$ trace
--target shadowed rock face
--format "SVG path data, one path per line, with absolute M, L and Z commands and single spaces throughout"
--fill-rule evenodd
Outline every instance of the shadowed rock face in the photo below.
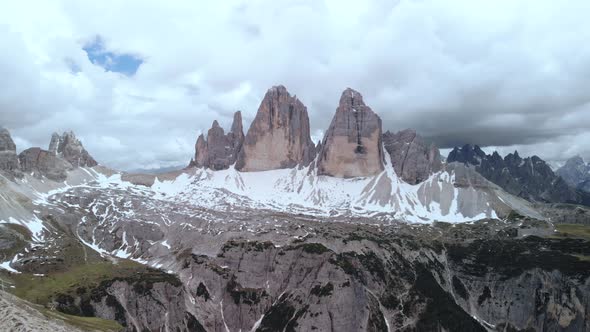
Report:
M 590 194 L 570 187 L 561 177 L 557 176 L 543 160 L 536 156 L 521 158 L 516 151 L 502 158 L 496 151 L 491 155 L 487 155 L 477 146 L 466 145 L 461 148 L 454 148 L 450 153 L 447 159 L 447 163 L 456 162 L 473 165 L 479 173 L 492 182 L 498 185 L 511 194 L 521 197 L 530 201 L 560 203 L 569 203 L 590 205 Z
M 284 86 L 276 86 L 268 90 L 249 129 L 238 157 L 236 168 L 241 171 L 259 171 L 306 166 L 315 158 L 315 146 L 311 138 L 309 120 L 306 108 L 296 96 L 291 96 Z
M 416 184 L 425 180 L 432 174 L 441 170 L 442 166 L 440 158 L 440 152 L 436 146 L 426 144 L 422 137 L 413 130 L 407 129 L 394 134 L 388 131 L 383 136 L 383 141 L 384 147 L 389 154 L 396 173 L 400 177 L 405 181 L 411 184 Z
M 17 156 L 16 151 L 16 146 L 12 139 L 10 134 L 8 130 L 0 127 L 0 170 L 5 172 L 13 176 L 20 176 L 19 165 Z
M 241 112 L 239 111 L 234 114 L 233 124 L 230 132 L 226 134 L 217 121 L 214 121 L 211 128 L 208 132 L 206 140 L 202 134 L 199 136 L 195 145 L 195 157 L 191 164 L 193 166 L 200 167 L 204 167 L 216 170 L 226 169 L 236 161 L 237 155 L 240 150 L 243 143 L 244 137 L 242 126 L 242 121 Z
M 361 94 L 353 89 L 347 88 L 342 94 L 339 105 L 329 128 L 324 137 L 317 165 L 319 174 L 345 178 L 375 175 L 383 170 L 382 132 L 381 119 L 364 102 Z
M 74 167 L 92 167 L 99 164 L 94 159 L 84 148 L 81 142 L 76 137 L 74 133 L 70 131 L 62 134 L 61 136 L 56 133 L 53 134 L 49 145 L 49 152 L 65 159 Z
M 18 155 L 22 171 L 28 173 L 32 173 L 36 176 L 44 176 L 52 180 L 60 182 L 65 180 L 67 177 L 67 171 L 74 168 L 69 162 L 48 151 L 35 147 L 23 151 Z
M 207 165 L 208 161 L 208 155 L 207 142 L 203 134 L 201 134 L 198 138 L 195 145 L 195 151 L 194 166 L 201 167 Z
M 563 178 L 570 186 L 578 188 L 585 191 L 590 192 L 590 163 L 586 164 L 580 156 L 576 156 L 569 159 L 564 166 L 563 166 L 556 171 L 556 174 Z

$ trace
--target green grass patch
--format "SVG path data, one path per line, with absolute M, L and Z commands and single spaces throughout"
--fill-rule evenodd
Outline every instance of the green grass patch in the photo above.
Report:
M 581 261 L 590 261 L 590 256 L 584 255 L 572 255 L 576 257 Z
M 77 289 L 82 288 L 90 289 L 98 286 L 101 281 L 119 278 L 125 278 L 140 273 L 146 272 L 146 268 L 140 264 L 129 260 L 120 260 L 117 265 L 107 261 L 80 265 L 63 272 L 54 273 L 41 277 L 26 273 L 11 276 L 15 286 L 12 290 L 13 294 L 19 297 L 34 303 L 42 304 L 46 304 L 50 302 L 53 296 L 60 294 L 73 294 Z
M 304 243 L 293 246 L 290 246 L 285 249 L 288 250 L 295 250 L 300 249 L 304 252 L 312 254 L 321 254 L 325 253 L 329 251 L 329 249 L 322 244 L 320 243 Z
M 61 320 L 68 324 L 84 330 L 91 331 L 117 332 L 123 330 L 123 326 L 118 323 L 114 321 L 93 317 L 84 317 L 69 315 L 57 311 L 53 311 L 42 307 L 38 310 L 46 317 L 50 319 L 54 319 Z
M 575 238 L 590 239 L 590 226 L 586 225 L 576 224 L 556 224 L 555 227 L 557 232 L 555 233 L 554 237 L 565 238 Z

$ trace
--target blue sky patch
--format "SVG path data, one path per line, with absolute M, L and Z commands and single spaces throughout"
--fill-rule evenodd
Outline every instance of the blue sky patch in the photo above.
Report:
M 128 76 L 133 76 L 137 71 L 139 67 L 143 62 L 143 60 L 136 56 L 131 54 L 118 54 L 105 49 L 103 39 L 98 35 L 94 40 L 86 44 L 83 48 L 91 62 L 95 65 L 101 66 L 103 68 L 107 71 L 121 73 Z

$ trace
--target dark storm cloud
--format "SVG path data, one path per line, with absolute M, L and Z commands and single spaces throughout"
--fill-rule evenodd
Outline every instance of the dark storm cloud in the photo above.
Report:
M 130 1 L 35 3 L 35 11 L 25 2 L 14 3 L 0 13 L 0 38 L 4 45 L 0 60 L 0 74 L 7 79 L 0 82 L 0 124 L 11 129 L 21 150 L 30 145 L 46 146 L 52 132 L 73 129 L 99 161 L 114 167 L 128 169 L 184 164 L 190 159 L 197 134 L 208 129 L 215 118 L 226 128 L 230 127 L 233 111 L 242 109 L 246 130 L 267 88 L 282 83 L 308 107 L 314 139 L 318 139 L 329 124 L 342 92 L 347 86 L 361 91 L 366 101 L 383 119 L 384 131 L 413 128 L 443 148 L 472 143 L 503 151 L 518 150 L 557 161 L 578 153 L 590 159 L 590 54 L 589 2 L 580 0 L 561 2 L 538 0 L 509 1 L 421 0 L 349 2 L 337 1 L 295 0 L 287 1 L 159 2 Z M 100 35 L 100 54 L 130 55 L 142 61 L 136 70 L 115 72 L 107 63 L 90 60 L 83 47 Z

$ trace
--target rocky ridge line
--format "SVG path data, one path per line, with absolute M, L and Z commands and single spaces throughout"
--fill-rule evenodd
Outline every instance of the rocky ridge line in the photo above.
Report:
M 546 162 L 536 156 L 521 158 L 516 150 L 503 158 L 496 152 L 490 155 L 482 151 L 480 147 L 467 144 L 461 148 L 456 147 L 448 154 L 447 163 L 458 162 L 474 166 L 477 171 L 490 181 L 498 185 L 508 192 L 512 194 L 534 202 L 566 203 L 590 205 L 590 195 L 571 187 L 559 176 L 554 173 Z
M 215 120 L 207 133 L 207 138 L 202 134 L 199 136 L 195 145 L 195 155 L 189 166 L 206 167 L 215 170 L 227 169 L 236 162 L 237 156 L 242 146 L 244 139 L 241 111 L 234 112 L 233 122 L 231 127 L 231 131 L 226 134 L 217 121 Z
M 383 138 L 384 148 L 389 154 L 396 173 L 405 181 L 411 184 L 417 184 L 427 179 L 430 175 L 439 171 L 443 168 L 438 148 L 433 144 L 428 145 L 423 138 L 411 129 L 407 129 L 394 133 L 388 131 L 383 134 Z

